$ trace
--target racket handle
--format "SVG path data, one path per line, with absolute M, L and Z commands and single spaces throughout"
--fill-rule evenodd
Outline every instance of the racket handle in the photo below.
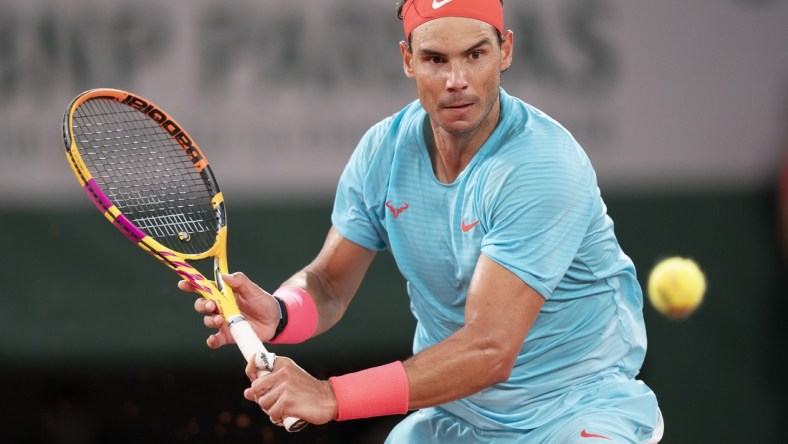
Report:
M 257 336 L 248 322 L 242 316 L 238 316 L 228 319 L 228 325 L 231 333 L 238 347 L 246 360 L 249 360 L 253 355 L 255 356 L 259 353 L 264 353 L 270 360 L 270 364 L 268 372 L 272 369 L 275 358 L 274 354 L 267 351 L 262 342 Z
M 254 356 L 258 370 L 257 377 L 266 376 L 273 368 L 276 357 L 276 355 L 267 351 L 262 342 L 254 332 L 250 324 L 240 316 L 227 321 L 232 335 L 245 359 L 249 359 Z M 282 423 L 274 423 L 284 427 L 288 432 L 296 432 L 301 430 L 309 424 L 300 418 L 285 417 Z

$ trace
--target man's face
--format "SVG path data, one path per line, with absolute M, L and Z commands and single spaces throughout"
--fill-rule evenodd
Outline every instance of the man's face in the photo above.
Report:
M 504 44 L 499 44 L 496 28 L 479 20 L 455 17 L 447 17 L 430 21 L 414 29 L 411 35 L 411 52 L 403 41 L 401 45 L 405 74 L 416 81 L 420 101 L 435 125 L 447 133 L 457 136 L 468 135 L 483 125 L 492 123 L 493 128 L 497 122 L 499 98 L 500 73 L 509 67 L 511 62 L 512 34 L 507 31 L 504 35 Z

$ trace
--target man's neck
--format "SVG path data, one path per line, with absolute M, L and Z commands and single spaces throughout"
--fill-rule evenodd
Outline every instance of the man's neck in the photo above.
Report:
M 425 137 L 435 176 L 442 183 L 453 183 L 471 161 L 480 148 L 487 140 L 497 126 L 500 116 L 500 105 L 498 105 L 479 127 L 466 134 L 451 134 L 442 129 L 428 118 L 425 121 Z

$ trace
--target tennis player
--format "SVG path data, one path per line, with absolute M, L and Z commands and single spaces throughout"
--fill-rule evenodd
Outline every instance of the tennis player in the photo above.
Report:
M 646 335 L 642 313 L 642 295 L 633 264 L 618 244 L 589 159 L 573 137 L 552 118 L 501 89 L 501 74 L 511 66 L 514 34 L 505 28 L 501 0 L 408 0 L 398 7 L 406 39 L 400 45 L 405 75 L 415 81 L 419 99 L 372 127 L 361 139 L 339 180 L 329 233 L 317 258 L 270 295 L 239 273 L 226 278 L 261 339 L 277 343 L 299 343 L 327 330 L 341 319 L 377 251 L 390 251 L 404 277 L 416 323 L 412 358 L 321 380 L 315 379 L 286 358 L 277 359 L 273 373 L 257 379 L 252 364 L 247 370 L 254 383 L 245 394 L 276 420 L 288 416 L 303 418 L 314 424 L 412 412 L 390 432 L 388 443 L 656 443 L 662 438 L 662 419 L 654 392 L 637 378 L 646 350 Z M 207 340 L 214 349 L 231 340 L 213 303 L 200 298 L 194 305 L 209 327 L 221 329 Z

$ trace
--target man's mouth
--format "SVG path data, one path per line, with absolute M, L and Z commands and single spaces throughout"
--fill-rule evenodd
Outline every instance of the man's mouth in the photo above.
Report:
M 473 103 L 465 102 L 462 102 L 458 103 L 451 103 L 443 106 L 446 109 L 459 110 L 469 108 L 472 104 Z

